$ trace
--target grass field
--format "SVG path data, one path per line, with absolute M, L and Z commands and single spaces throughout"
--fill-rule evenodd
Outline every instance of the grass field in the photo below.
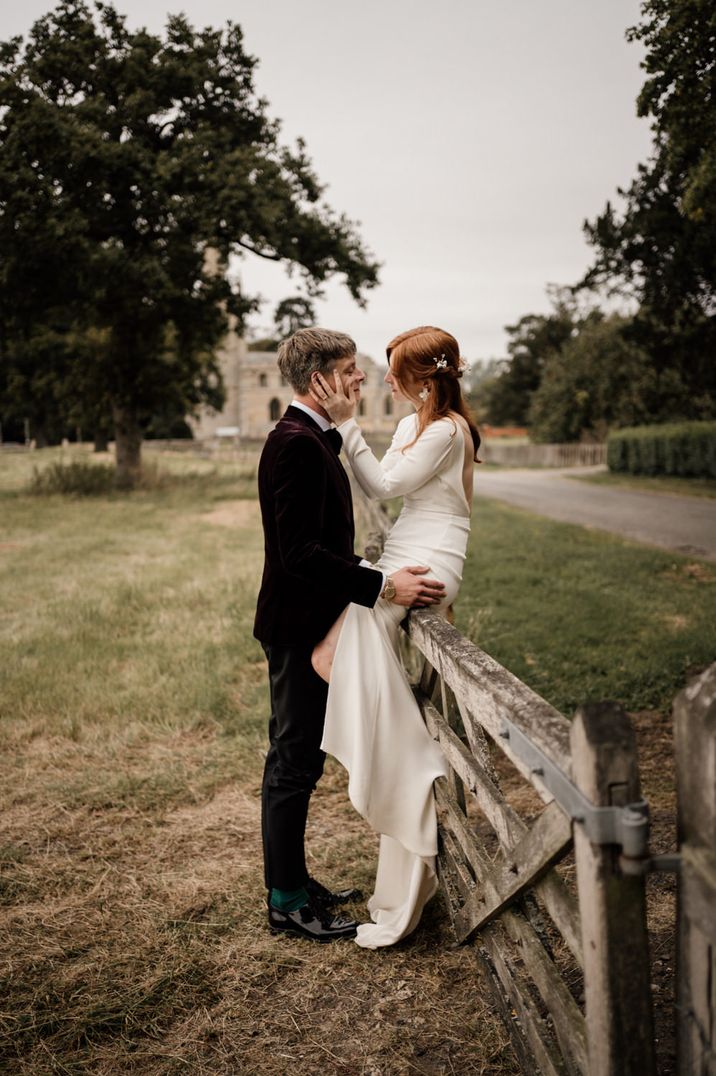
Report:
M 0 1020 L 0 1071 L 10 1074 L 67 1073 L 291 1073 L 515 1072 L 503 1033 L 480 994 L 473 951 L 453 949 L 438 905 L 429 911 L 418 934 L 394 951 L 375 955 L 350 943 L 316 949 L 300 941 L 275 939 L 266 931 L 260 860 L 259 797 L 266 724 L 266 662 L 250 631 L 263 555 L 252 466 L 162 459 L 177 477 L 155 490 L 102 498 L 29 497 L 21 491 L 31 474 L 28 457 L 2 457 L 0 667 L 2 671 L 0 767 L 0 950 L 4 998 Z M 309 833 L 312 872 L 328 882 L 350 881 L 369 891 L 377 841 L 347 802 L 342 772 L 331 764 L 314 798 Z
M 265 742 L 266 686 L 264 656 L 250 634 L 263 550 L 251 460 L 217 462 L 163 456 L 155 487 L 132 494 L 79 499 L 26 494 L 33 464 L 57 458 L 50 452 L 0 458 L 0 678 L 0 949 L 4 998 L 0 1020 L 0 1071 L 7 1073 L 274 1074 L 515 1073 L 503 1030 L 490 1011 L 471 947 L 454 950 L 439 903 L 432 905 L 415 935 L 393 950 L 374 955 L 349 944 L 315 948 L 269 935 L 264 928 L 258 796 Z M 615 696 L 633 710 L 654 764 L 654 797 L 674 814 L 663 766 L 669 740 L 666 706 L 688 674 L 714 658 L 714 568 L 480 501 L 457 617 L 458 627 L 567 713 L 584 698 Z M 330 763 L 313 801 L 309 832 L 312 871 L 321 879 L 370 887 L 377 842 L 347 802 L 343 773 Z

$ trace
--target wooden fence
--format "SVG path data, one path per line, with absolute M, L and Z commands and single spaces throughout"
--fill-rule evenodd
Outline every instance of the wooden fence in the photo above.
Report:
M 644 882 L 649 869 L 678 869 L 678 858 L 648 856 L 648 808 L 640 795 L 635 737 L 626 713 L 614 702 L 583 706 L 571 722 L 446 622 L 430 611 L 412 612 L 406 624 L 410 663 L 419 671 L 415 693 L 428 728 L 443 749 L 450 775 L 435 785 L 439 819 L 439 876 L 457 942 L 472 942 L 525 1073 L 650 1076 L 656 1072 Z M 680 1075 L 715 1076 L 716 984 L 716 664 L 675 702 L 683 870 L 680 883 L 678 987 Z M 370 535 L 366 554 L 373 559 L 380 550 L 387 517 L 358 498 Z
M 513 444 L 487 439 L 481 445 L 480 454 L 482 461 L 512 467 L 572 467 L 606 464 L 606 444 Z M 212 437 L 200 439 L 173 439 L 165 440 L 151 439 L 143 441 L 143 450 L 151 452 L 172 451 L 208 457 L 242 454 L 259 454 L 264 443 L 263 439 L 231 438 Z M 0 444 L 0 454 L 33 451 L 34 445 L 5 442 Z M 69 444 L 70 450 L 91 450 L 91 444 L 87 442 L 79 446 L 74 443 Z M 108 450 L 114 453 L 114 441 L 108 443 Z
M 677 1043 L 680 1074 L 716 1076 L 716 667 L 715 663 L 678 696 L 674 705 L 678 803 L 678 832 L 681 857 L 678 898 L 677 991 Z
M 515 444 L 505 443 L 495 440 L 486 439 L 480 449 L 480 456 L 485 462 L 514 467 L 572 467 L 601 465 L 606 463 L 607 453 L 606 443 L 584 444 L 573 443 L 559 444 L 533 444 L 529 443 Z

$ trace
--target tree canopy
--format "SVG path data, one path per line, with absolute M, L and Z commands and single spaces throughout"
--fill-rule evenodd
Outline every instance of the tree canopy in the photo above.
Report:
M 527 426 L 531 399 L 539 386 L 545 365 L 551 355 L 558 351 L 574 329 L 577 317 L 576 304 L 564 292 L 552 291 L 553 311 L 547 315 L 527 314 L 513 325 L 505 327 L 509 337 L 507 348 L 509 357 L 492 381 L 484 386 L 486 416 L 494 425 Z
M 649 420 L 651 400 L 655 390 L 655 374 L 642 350 L 624 334 L 630 320 L 616 314 L 606 317 L 597 309 L 587 315 L 578 328 L 546 362 L 539 385 L 531 396 L 528 418 L 532 440 L 546 442 L 568 442 L 586 439 L 604 440 L 610 427 L 633 425 Z
M 641 23 L 628 31 L 627 39 L 642 42 L 647 49 L 642 65 L 648 75 L 636 103 L 639 116 L 650 117 L 654 140 L 651 158 L 639 166 L 636 178 L 626 190 L 620 190 L 621 210 L 608 203 L 599 218 L 585 224 L 586 235 L 596 250 L 596 260 L 580 285 L 630 295 L 639 306 L 630 332 L 633 339 L 647 349 L 662 384 L 655 417 L 710 417 L 715 413 L 716 354 L 716 17 L 712 0 L 644 0 Z
M 301 296 L 294 296 L 282 300 L 277 306 L 274 313 L 274 321 L 279 339 L 287 338 L 300 329 L 313 325 L 315 321 L 315 313 L 313 305 L 309 299 Z
M 378 265 L 363 245 L 353 222 L 329 209 L 302 142 L 292 149 L 281 144 L 279 124 L 269 117 L 267 102 L 256 96 L 252 79 L 257 60 L 246 53 L 239 26 L 196 31 L 183 16 L 170 16 L 163 36 L 131 30 L 112 5 L 67 0 L 34 24 L 26 42 L 19 37 L 0 45 L 0 388 L 17 408 L 49 395 L 96 419 L 112 414 L 119 468 L 128 483 L 139 470 L 142 433 L 153 413 L 192 410 L 202 402 L 221 404 L 222 390 L 214 352 L 232 314 L 239 323 L 258 303 L 226 274 L 230 256 L 249 254 L 297 267 L 310 297 L 320 294 L 322 283 L 337 274 L 360 305 L 377 281 Z

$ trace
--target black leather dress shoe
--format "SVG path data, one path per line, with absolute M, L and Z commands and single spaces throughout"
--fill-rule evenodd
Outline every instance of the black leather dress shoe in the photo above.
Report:
M 313 878 L 309 878 L 305 886 L 310 898 L 318 902 L 326 909 L 331 909 L 342 904 L 362 900 L 363 896 L 361 890 L 354 888 L 333 892 Z
M 355 937 L 358 923 L 343 916 L 331 916 L 313 900 L 309 899 L 308 903 L 296 911 L 284 912 L 269 906 L 268 913 L 268 922 L 272 931 L 278 933 L 288 933 L 319 942 L 327 942 Z

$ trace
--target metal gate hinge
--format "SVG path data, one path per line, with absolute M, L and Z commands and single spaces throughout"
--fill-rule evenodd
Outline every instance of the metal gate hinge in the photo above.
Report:
M 508 719 L 503 718 L 504 727 L 499 735 L 510 743 L 511 752 L 530 768 L 568 816 L 581 827 L 591 843 L 599 845 L 616 845 L 622 848 L 623 858 L 640 861 L 648 856 L 649 810 L 647 802 L 642 800 L 626 805 L 598 807 L 591 803 L 556 764 L 516 726 Z
M 672 853 L 668 854 L 648 855 L 640 857 L 632 857 L 622 854 L 619 858 L 619 865 L 623 874 L 638 876 L 656 872 L 680 873 L 681 865 L 681 857 L 679 853 Z

